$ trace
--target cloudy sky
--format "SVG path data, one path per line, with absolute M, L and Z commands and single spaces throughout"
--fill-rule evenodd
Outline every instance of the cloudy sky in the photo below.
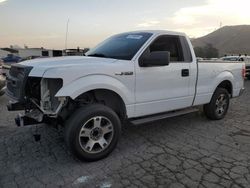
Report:
M 0 0 L 0 47 L 8 46 L 13 43 L 22 47 L 26 45 L 30 47 L 63 48 L 65 43 L 66 23 L 69 18 L 69 24 L 68 47 L 92 47 L 108 36 L 116 33 L 134 30 L 157 29 L 163 29 L 180 31 L 185 32 L 191 37 L 197 37 L 202 36 L 220 27 L 220 24 L 225 25 L 233 25 L 250 24 L 250 0 L 181 0 L 177 1 L 163 0 L 67 0 Z

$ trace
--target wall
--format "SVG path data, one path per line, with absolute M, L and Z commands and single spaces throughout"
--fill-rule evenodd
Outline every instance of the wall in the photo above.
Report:
M 21 49 L 17 50 L 19 51 L 18 55 L 22 58 L 25 58 L 31 56 L 40 56 L 38 57 L 42 56 L 42 49 Z

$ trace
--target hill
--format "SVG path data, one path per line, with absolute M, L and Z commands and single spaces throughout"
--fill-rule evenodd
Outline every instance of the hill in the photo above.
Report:
M 193 39 L 192 38 L 192 43 L 194 47 L 202 47 L 206 45 L 207 44 L 211 44 L 216 48 L 220 51 L 219 52 L 220 56 L 223 56 L 225 54 L 229 54 L 227 55 L 234 54 L 250 54 L 250 25 L 238 25 L 236 26 L 225 26 L 205 36 L 199 38 Z

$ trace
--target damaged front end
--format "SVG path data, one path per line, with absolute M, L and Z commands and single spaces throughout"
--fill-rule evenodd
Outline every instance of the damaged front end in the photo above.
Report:
M 10 96 L 13 101 L 10 101 L 7 107 L 9 111 L 14 111 L 25 110 L 23 115 L 20 114 L 15 120 L 18 126 L 22 126 L 36 124 L 46 122 L 52 119 L 56 120 L 59 113 L 66 101 L 65 97 L 60 98 L 56 98 L 55 96 L 59 89 L 62 87 L 63 83 L 62 79 L 58 78 L 52 78 L 30 77 L 28 76 L 33 67 L 25 66 L 18 64 L 12 66 L 7 77 L 7 95 Z

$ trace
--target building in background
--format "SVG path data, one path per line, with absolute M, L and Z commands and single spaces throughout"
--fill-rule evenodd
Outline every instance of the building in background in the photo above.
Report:
M 1 48 L 0 51 L 0 58 L 4 58 L 8 56 L 9 55 L 13 55 L 18 56 L 18 50 L 11 48 Z
M 42 57 L 49 57 L 68 56 L 83 56 L 89 49 L 90 48 L 86 48 L 80 49 L 79 47 L 75 49 L 58 50 L 50 49 L 46 49 L 42 47 L 40 48 L 30 48 L 26 46 L 23 48 L 11 46 L 10 48 L 0 48 L 0 59 L 6 58 L 8 56 L 17 56 L 21 58 L 23 60 L 28 59 L 32 59 Z
M 36 57 L 55 57 L 62 56 L 62 50 L 55 50 L 40 48 L 26 48 L 22 49 L 18 49 L 18 54 L 21 58 Z
M 40 48 L 27 48 L 29 47 L 21 48 L 16 48 L 12 47 L 10 48 L 1 48 L 0 51 L 0 58 L 4 58 L 10 55 L 18 56 L 19 57 L 23 59 L 32 59 L 38 57 L 55 57 L 62 56 L 64 51 L 60 50 L 46 49 L 42 47 Z
M 79 47 L 76 49 L 67 49 L 63 50 L 63 55 L 66 56 L 84 56 L 84 54 L 90 49 L 88 48 L 80 49 Z

